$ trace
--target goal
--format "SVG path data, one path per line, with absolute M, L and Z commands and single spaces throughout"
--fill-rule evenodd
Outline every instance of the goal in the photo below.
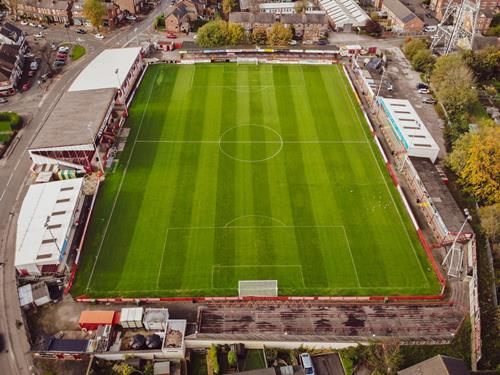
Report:
M 274 297 L 278 296 L 278 280 L 240 280 L 238 286 L 239 297 L 251 297 L 249 296 L 258 297 Z
M 256 64 L 256 66 L 259 62 L 258 58 L 254 57 L 237 57 L 236 61 L 238 65 L 239 64 Z

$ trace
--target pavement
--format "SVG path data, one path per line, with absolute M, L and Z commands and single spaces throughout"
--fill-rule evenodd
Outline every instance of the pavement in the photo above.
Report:
M 108 35 L 103 40 L 99 40 L 89 33 L 84 35 L 76 34 L 73 29 L 66 30 L 59 26 L 53 26 L 43 31 L 46 42 L 53 40 L 78 42 L 87 48 L 85 56 L 69 64 L 47 85 L 36 85 L 27 92 L 10 97 L 8 103 L 1 107 L 2 111 L 17 111 L 24 116 L 26 122 L 24 127 L 18 134 L 7 154 L 0 162 L 0 302 L 0 332 L 3 336 L 5 350 L 0 353 L 0 374 L 18 375 L 16 374 L 37 374 L 32 360 L 29 341 L 18 300 L 15 270 L 13 265 L 14 259 L 16 222 L 21 202 L 27 187 L 27 180 L 31 163 L 27 151 L 30 145 L 45 123 L 52 110 L 59 101 L 62 95 L 79 73 L 98 53 L 107 48 L 114 48 L 137 45 L 141 39 L 153 33 L 150 29 L 153 20 L 167 5 L 167 1 L 163 0 L 157 8 L 141 21 L 124 27 Z M 29 36 L 29 40 L 35 50 L 37 45 Z M 29 33 L 34 35 L 35 29 L 31 28 Z

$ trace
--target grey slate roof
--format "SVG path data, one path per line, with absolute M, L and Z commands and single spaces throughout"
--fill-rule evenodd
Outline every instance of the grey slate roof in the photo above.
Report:
M 404 23 L 406 23 L 417 17 L 412 11 L 401 2 L 398 0 L 383 0 L 383 5 L 387 8 L 399 19 Z
M 469 375 L 470 371 L 462 360 L 446 356 L 438 355 L 401 371 L 398 371 L 398 375 Z

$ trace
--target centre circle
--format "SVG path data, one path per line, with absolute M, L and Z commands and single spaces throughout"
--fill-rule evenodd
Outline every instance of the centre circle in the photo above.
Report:
M 223 132 L 219 140 L 219 148 L 222 153 L 233 160 L 249 163 L 255 163 L 269 160 L 276 156 L 283 148 L 283 140 L 280 134 L 275 130 L 269 126 L 252 124 L 245 124 L 232 127 Z

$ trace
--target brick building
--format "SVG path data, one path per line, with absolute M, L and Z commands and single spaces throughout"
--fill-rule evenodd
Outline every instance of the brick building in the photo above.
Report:
M 16 45 L 0 44 L 0 95 L 4 96 L 13 94 L 18 86 L 24 64 L 24 55 L 25 46 Z
M 413 12 L 401 2 L 398 0 L 383 0 L 381 6 L 381 10 L 387 12 L 388 18 L 393 31 L 404 32 L 421 32 L 424 26 L 424 22 Z

